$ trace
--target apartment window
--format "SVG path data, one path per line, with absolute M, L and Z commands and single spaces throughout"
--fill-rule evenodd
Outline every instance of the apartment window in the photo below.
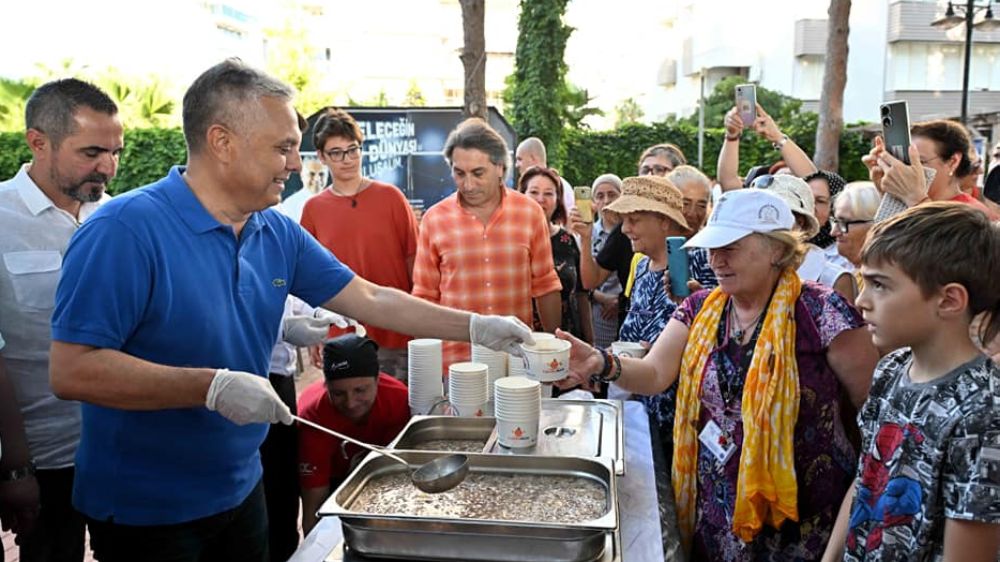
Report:
M 805 100 L 817 100 L 821 98 L 822 85 L 825 63 L 825 57 L 821 55 L 803 55 L 796 57 L 793 78 L 793 89 L 795 97 Z
M 959 44 L 904 42 L 898 42 L 890 45 L 888 57 L 886 89 L 890 91 L 921 90 L 960 90 L 962 86 L 963 60 L 963 46 Z M 969 90 L 1000 90 L 1000 45 L 973 43 Z

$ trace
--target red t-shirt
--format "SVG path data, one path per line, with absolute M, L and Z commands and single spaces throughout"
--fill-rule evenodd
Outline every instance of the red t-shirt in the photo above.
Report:
M 301 225 L 342 262 L 363 278 L 379 285 L 396 288 L 408 293 L 413 289 L 406 259 L 415 257 L 417 246 L 417 221 L 408 201 L 399 189 L 389 184 L 374 181 L 354 198 L 338 196 L 328 189 L 309 199 L 305 204 L 301 217 Z M 368 336 L 385 349 L 401 349 L 406 347 L 409 337 L 377 327 L 366 325 Z M 343 332 L 330 332 L 333 336 Z
M 387 445 L 399 433 L 409 420 L 410 416 L 407 387 L 401 382 L 385 374 L 379 374 L 376 398 L 369 416 L 363 425 L 356 425 L 338 412 L 330 400 L 322 380 L 307 387 L 299 399 L 299 416 L 320 425 L 365 442 L 377 445 Z M 300 483 L 303 489 L 314 488 L 337 484 L 349 474 L 350 458 L 365 450 L 349 443 L 345 447 L 348 458 L 344 458 L 340 439 L 306 426 L 300 426 L 298 430 Z
M 988 216 L 991 221 L 996 220 L 1000 218 L 981 202 L 966 193 L 963 192 L 950 199 L 950 201 L 958 202 L 970 205 L 983 211 Z

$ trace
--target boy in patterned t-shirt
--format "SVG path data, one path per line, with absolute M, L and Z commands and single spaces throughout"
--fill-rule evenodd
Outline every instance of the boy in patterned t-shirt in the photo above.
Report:
M 877 347 L 891 351 L 877 366 L 869 397 L 858 416 L 863 438 L 857 479 L 843 504 L 823 560 L 921 561 L 928 560 L 996 561 L 1000 545 L 1000 369 L 972 343 L 968 330 L 973 317 L 982 312 L 993 313 L 983 335 L 995 335 L 1000 327 L 1000 294 L 991 284 L 1000 277 L 1000 228 L 979 211 L 957 203 L 932 203 L 918 206 L 873 228 L 862 252 L 864 288 L 857 301 Z

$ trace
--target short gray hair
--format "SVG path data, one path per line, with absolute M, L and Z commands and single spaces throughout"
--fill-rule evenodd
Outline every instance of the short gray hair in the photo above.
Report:
M 615 186 L 619 193 L 622 191 L 622 179 L 618 176 L 612 173 L 606 173 L 596 178 L 592 184 L 592 190 L 596 190 L 601 184 L 609 183 Z
M 711 180 L 700 170 L 693 166 L 683 164 L 675 167 L 672 171 L 667 174 L 667 178 L 679 188 L 691 182 L 697 182 L 704 186 L 707 192 L 711 195 L 712 185 Z
M 857 220 L 874 220 L 882 197 L 872 181 L 857 181 L 846 184 L 845 189 L 835 197 L 834 205 L 840 204 L 842 200 L 848 211 L 854 216 L 850 218 Z
M 257 104 L 262 97 L 272 97 L 291 101 L 295 93 L 293 88 L 264 72 L 254 68 L 235 58 L 230 58 L 208 69 L 197 78 L 184 95 L 182 115 L 184 133 L 189 152 L 197 152 L 202 148 L 208 128 L 217 123 L 233 129 L 240 129 L 253 114 L 247 111 L 247 104 Z
M 509 150 L 504 138 L 485 121 L 479 118 L 469 118 L 458 125 L 448 136 L 443 149 L 443 154 L 450 168 L 452 164 L 453 151 L 457 148 L 478 150 L 487 154 L 493 164 L 502 166 L 504 177 L 511 166 Z

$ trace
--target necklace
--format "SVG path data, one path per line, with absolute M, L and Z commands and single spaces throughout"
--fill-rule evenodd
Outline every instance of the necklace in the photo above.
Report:
M 766 312 L 767 306 L 764 307 L 750 322 L 744 326 L 739 325 L 741 324 L 735 308 L 730 298 L 729 305 L 730 321 L 732 337 L 742 345 L 742 343 L 747 332 L 757 325 L 763 314 Z
M 357 190 L 352 194 L 347 194 L 340 192 L 332 183 L 329 188 L 337 195 L 341 197 L 351 198 L 351 208 L 357 208 L 357 198 L 362 191 L 368 186 L 370 182 L 366 178 L 362 178 Z

